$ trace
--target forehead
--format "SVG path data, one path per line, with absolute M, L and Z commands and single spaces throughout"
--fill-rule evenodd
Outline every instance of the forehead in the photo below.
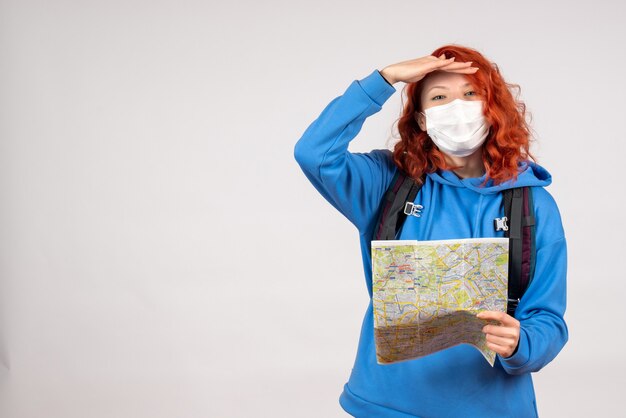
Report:
M 465 85 L 469 82 L 469 78 L 462 74 L 443 71 L 436 71 L 429 74 L 423 81 L 423 92 L 427 92 L 427 91 L 434 86 L 441 86 L 446 87 L 451 89 L 455 89 Z

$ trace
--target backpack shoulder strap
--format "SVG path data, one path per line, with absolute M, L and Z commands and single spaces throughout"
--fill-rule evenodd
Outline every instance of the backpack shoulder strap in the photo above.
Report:
M 404 210 L 406 202 L 413 202 L 422 184 L 415 181 L 405 173 L 398 169 L 388 188 L 380 205 L 377 223 L 375 226 L 373 237 L 374 240 L 394 240 L 406 217 Z
M 532 279 L 534 273 L 536 252 L 535 245 L 535 221 L 531 187 L 518 188 L 508 189 L 503 192 L 503 202 L 505 215 L 509 222 L 509 227 L 504 235 L 509 238 L 509 269 L 507 313 L 513 317 L 520 299 L 526 290 Z

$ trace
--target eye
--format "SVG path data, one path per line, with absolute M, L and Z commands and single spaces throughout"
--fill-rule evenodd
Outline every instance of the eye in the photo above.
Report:
M 475 96 L 476 94 L 476 92 L 474 91 L 469 91 L 465 93 L 465 96 Z
M 438 95 L 433 97 L 432 96 L 431 100 L 440 100 L 446 97 L 442 95 Z

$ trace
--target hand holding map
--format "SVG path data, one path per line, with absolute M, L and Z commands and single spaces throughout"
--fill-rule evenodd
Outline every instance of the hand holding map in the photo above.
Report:
M 441 241 L 422 241 L 406 240 L 372 241 L 373 296 L 375 339 L 378 364 L 385 364 L 417 358 L 463 343 L 471 344 L 478 349 L 493 367 L 496 354 L 487 343 L 483 329 L 487 321 L 476 316 L 479 312 L 486 311 L 506 312 L 508 285 L 508 238 L 479 238 Z
M 484 326 L 482 331 L 486 334 L 486 338 L 487 346 L 498 354 L 506 358 L 511 356 L 515 351 L 519 342 L 520 328 L 520 321 L 503 312 L 489 311 L 484 311 L 477 314 L 477 317 L 481 319 L 498 321 L 501 325 L 490 324 Z

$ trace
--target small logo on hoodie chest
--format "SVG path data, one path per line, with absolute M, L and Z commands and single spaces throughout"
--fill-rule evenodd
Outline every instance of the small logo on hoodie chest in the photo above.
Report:
M 418 204 L 415 204 L 411 202 L 406 202 L 403 212 L 407 215 L 417 217 L 421 217 L 423 206 Z

